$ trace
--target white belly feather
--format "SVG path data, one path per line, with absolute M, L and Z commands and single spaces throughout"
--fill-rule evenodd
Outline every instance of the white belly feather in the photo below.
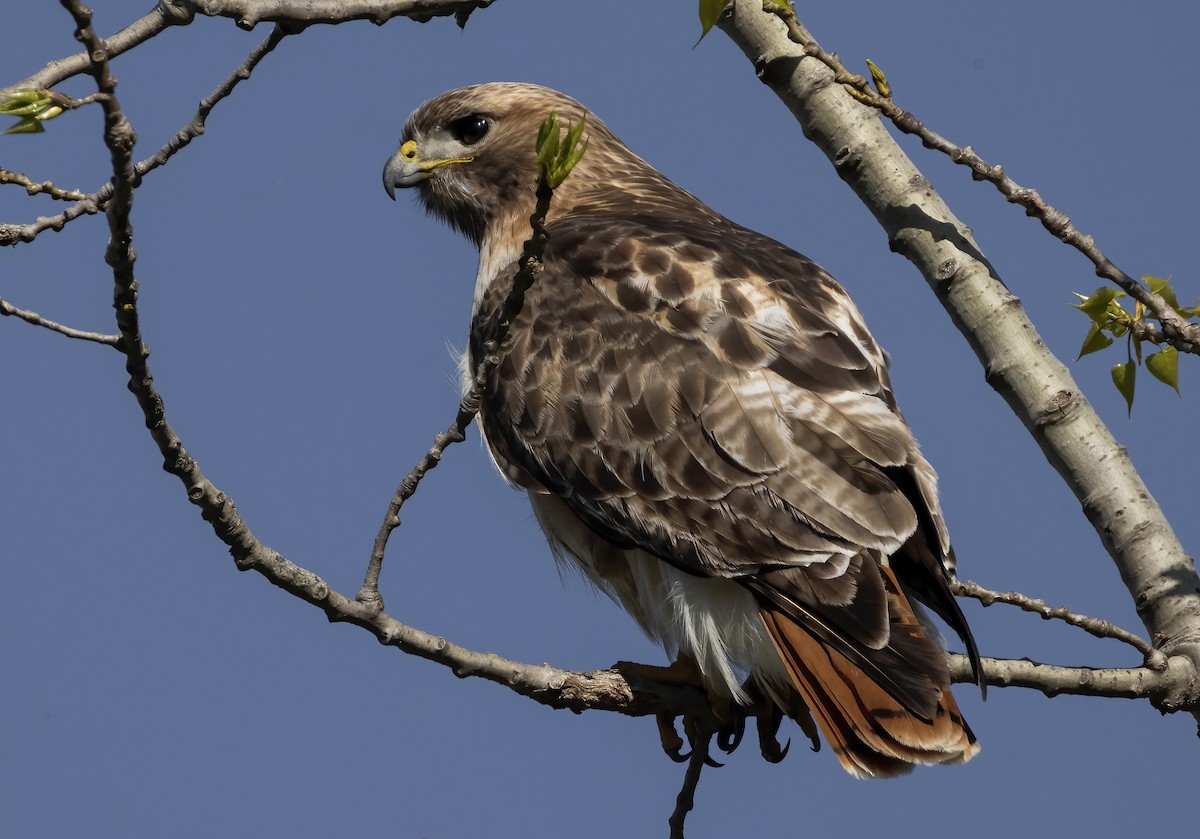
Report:
M 702 579 L 679 570 L 643 550 L 616 548 L 593 532 L 557 496 L 529 492 L 532 507 L 558 561 L 579 569 L 586 578 L 628 610 L 648 636 L 661 643 L 671 656 L 683 651 L 695 660 L 711 691 L 743 702 L 747 699 L 741 685 L 748 674 L 772 695 L 774 685 L 788 686 L 791 681 L 767 632 L 752 595 L 738 583 L 727 579 Z

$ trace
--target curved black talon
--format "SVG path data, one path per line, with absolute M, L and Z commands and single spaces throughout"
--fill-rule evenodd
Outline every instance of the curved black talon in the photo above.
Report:
M 790 748 L 791 742 L 790 737 L 781 749 L 776 741 L 770 742 L 771 751 L 769 752 L 766 744 L 760 744 L 762 748 L 762 755 L 764 759 L 773 764 L 778 764 L 785 758 Z
M 778 707 L 771 705 L 769 709 L 762 709 L 757 717 L 757 731 L 759 740 L 760 750 L 764 759 L 773 764 L 781 762 L 786 756 L 790 748 L 791 740 L 781 747 L 776 737 L 783 719 L 783 713 Z
M 675 727 L 674 716 L 663 714 L 657 714 L 656 719 L 659 731 L 661 746 L 668 757 L 678 764 L 688 761 L 691 756 L 691 750 L 685 753 L 682 751 L 684 744 Z
M 740 744 L 745 733 L 747 713 L 741 708 L 735 708 L 732 720 L 717 732 L 717 745 L 725 754 L 731 754 Z
M 704 758 L 704 764 L 709 767 L 716 768 L 722 768 L 725 764 L 717 761 L 712 758 L 711 755 L 706 754 Z

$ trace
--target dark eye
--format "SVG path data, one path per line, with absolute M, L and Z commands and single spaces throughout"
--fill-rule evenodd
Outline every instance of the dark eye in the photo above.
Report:
M 454 120 L 448 124 L 447 128 L 453 138 L 464 145 L 471 146 L 479 142 L 487 133 L 490 126 L 488 120 L 483 116 L 476 114 Z

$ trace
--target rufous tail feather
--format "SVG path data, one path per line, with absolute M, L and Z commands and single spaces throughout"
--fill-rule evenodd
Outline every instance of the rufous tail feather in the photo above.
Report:
M 927 721 L 913 714 L 837 651 L 819 641 L 781 611 L 763 607 L 760 613 L 798 692 L 844 768 L 857 777 L 889 777 L 907 773 L 917 764 L 964 763 L 979 751 L 979 743 L 963 719 L 947 684 L 943 688 L 931 720 Z

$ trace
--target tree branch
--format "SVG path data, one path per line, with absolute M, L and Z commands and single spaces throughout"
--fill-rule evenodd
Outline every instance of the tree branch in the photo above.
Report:
M 1017 300 L 994 273 L 966 225 L 957 219 L 892 138 L 873 110 L 855 101 L 834 79 L 832 71 L 788 37 L 788 27 L 776 15 L 762 11 L 762 0 L 735 0 L 734 13 L 718 23 L 748 56 L 760 77 L 792 111 L 808 136 L 829 158 L 839 174 L 869 208 L 888 235 L 890 246 L 915 264 L 981 361 L 988 381 L 1009 404 L 1074 493 L 1115 564 L 1156 647 L 1168 655 L 1182 655 L 1200 663 L 1200 583 L 1194 565 L 1127 456 L 1094 411 L 1063 364 L 1049 352 Z M 1187 704 L 1188 695 L 1173 698 L 1173 705 Z
M 1072 667 L 1044 664 L 1025 659 L 1021 660 L 982 658 L 982 669 L 987 685 L 998 687 L 1021 687 L 1035 689 L 1050 697 L 1062 694 L 1115 698 L 1148 699 L 1163 711 L 1187 710 L 1194 713 L 1200 709 L 1200 703 L 1195 699 L 1198 674 L 1192 662 L 1182 655 L 1169 658 L 1166 668 L 1158 671 L 1147 668 L 1098 668 Z M 965 655 L 951 654 L 949 660 L 952 681 L 958 683 L 975 683 L 969 660 Z M 1182 705 L 1175 704 L 1177 697 L 1184 694 L 1194 697 Z
M 298 29 L 315 24 L 332 24 L 355 20 L 368 20 L 380 26 L 395 17 L 407 17 L 424 23 L 434 17 L 455 15 L 461 27 L 472 11 L 488 7 L 495 0 L 159 0 L 162 4 L 175 6 L 190 13 L 234 19 L 239 27 L 249 29 L 260 22 L 267 21 L 287 24 Z
M 218 103 L 230 95 L 240 82 L 249 79 L 257 65 L 276 48 L 288 33 L 277 25 L 269 35 L 252 50 L 244 61 L 207 96 L 201 100 L 196 115 L 153 155 L 135 164 L 134 169 L 139 180 L 147 174 L 162 166 L 175 154 L 187 146 L 194 139 L 204 133 L 208 116 Z M 35 222 L 24 225 L 0 225 L 0 246 L 29 242 L 48 229 L 59 231 L 69 222 L 81 216 L 94 214 L 105 208 L 113 193 L 113 183 L 109 182 L 95 192 L 88 195 L 79 194 L 76 204 L 58 215 L 38 218 Z
M 102 42 L 107 57 L 111 59 L 149 40 L 171 26 L 190 24 L 196 15 L 233 18 L 241 28 L 250 29 L 258 22 L 269 21 L 285 24 L 291 35 L 308 25 L 366 19 L 381 24 L 394 17 L 401 16 L 424 22 L 434 17 L 454 15 L 462 21 L 472 10 L 490 5 L 495 0 L 161 0 L 149 13 Z M 0 95 L 22 88 L 51 88 L 64 80 L 88 71 L 90 64 L 86 52 L 49 62 L 41 71 L 0 90 Z
M 1096 637 L 1118 640 L 1134 647 L 1143 655 L 1147 666 L 1154 670 L 1162 670 L 1166 665 L 1166 658 L 1161 651 L 1156 650 L 1144 639 L 1107 621 L 1074 613 L 1065 606 L 1051 607 L 1043 600 L 1032 598 L 1014 591 L 1003 593 L 993 591 L 971 581 L 954 580 L 951 584 L 952 591 L 956 596 L 977 599 L 985 608 L 998 602 L 1016 606 L 1025 611 L 1039 614 L 1044 620 L 1057 619 L 1082 629 Z
M 14 307 L 4 299 L 0 298 L 0 316 L 15 316 L 33 325 L 45 328 L 71 338 L 99 343 L 119 348 L 120 335 L 107 334 L 78 330 L 47 319 L 35 312 Z
M 790 39 L 804 48 L 805 53 L 823 62 L 833 71 L 835 80 L 854 89 L 856 98 L 885 115 L 902 132 L 919 137 L 926 148 L 942 152 L 954 162 L 970 168 L 974 179 L 990 182 L 1012 203 L 1022 206 L 1028 215 L 1039 220 L 1048 232 L 1064 243 L 1076 249 L 1092 262 L 1097 275 L 1112 282 L 1147 308 L 1162 325 L 1161 332 L 1155 331 L 1155 344 L 1168 343 L 1182 351 L 1200 355 L 1200 323 L 1190 323 L 1182 317 L 1160 296 L 1124 272 L 1103 253 L 1092 236 L 1084 234 L 1075 227 L 1067 214 L 1049 205 L 1035 189 L 1022 187 L 1006 174 L 1003 166 L 989 164 L 978 155 L 972 146 L 960 147 L 926 126 L 911 113 L 897 106 L 890 95 L 882 95 L 870 87 L 863 75 L 850 73 L 835 54 L 824 50 L 812 39 L 790 13 L 784 16 L 781 9 L 777 14 L 786 22 Z
M 87 195 L 77 190 L 68 190 L 57 187 L 50 181 L 35 182 L 26 175 L 8 170 L 0 167 L 0 184 L 13 184 L 23 186 L 29 195 L 46 194 L 55 200 L 70 201 L 80 201 L 86 199 Z
M 104 142 L 109 151 L 113 175 L 113 194 L 107 212 L 111 235 L 105 255 L 106 261 L 113 269 L 117 287 L 117 299 L 114 305 L 117 309 L 119 323 L 121 318 L 123 291 L 136 296 L 136 283 L 133 276 L 132 228 L 128 220 L 137 179 L 132 160 L 132 151 L 137 136 L 124 114 L 116 95 L 116 80 L 109 67 L 104 43 L 95 33 L 91 25 L 91 12 L 78 0 L 59 0 L 76 22 L 75 38 L 84 44 L 89 63 L 89 72 L 95 79 L 105 117 Z

